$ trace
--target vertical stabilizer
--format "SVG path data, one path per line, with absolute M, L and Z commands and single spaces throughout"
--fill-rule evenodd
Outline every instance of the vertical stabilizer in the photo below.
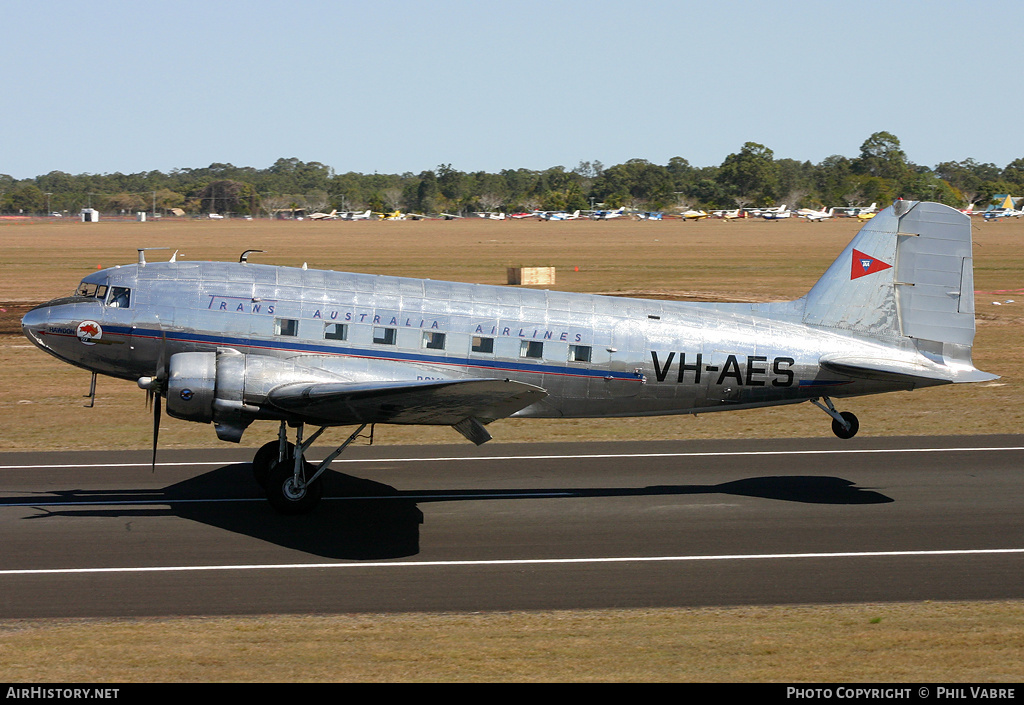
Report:
M 882 339 L 894 339 L 899 336 L 899 331 L 894 283 L 894 272 L 899 218 L 891 207 L 884 210 L 867 222 L 806 296 L 804 316 L 804 323 L 854 332 Z
M 882 340 L 910 339 L 970 347 L 975 334 L 971 229 L 970 217 L 941 203 L 898 201 L 868 221 L 806 297 L 804 321 L 809 324 L 846 330 Z

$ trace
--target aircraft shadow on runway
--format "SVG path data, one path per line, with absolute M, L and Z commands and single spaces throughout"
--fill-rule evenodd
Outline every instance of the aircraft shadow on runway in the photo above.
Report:
M 279 516 L 261 496 L 248 463 L 227 465 L 161 489 L 51 491 L 28 497 L 7 497 L 7 503 L 36 507 L 40 513 L 27 518 L 82 517 L 136 517 L 177 516 L 311 554 L 340 559 L 369 560 L 404 557 L 419 554 L 419 527 L 423 522 L 422 503 L 470 501 L 557 499 L 593 497 L 635 497 L 677 495 L 726 494 L 793 502 L 840 505 L 889 503 L 892 499 L 873 490 L 854 487 L 854 482 L 834 477 L 810 476 L 764 476 L 711 485 L 668 485 L 615 488 L 534 488 L 414 491 L 400 491 L 388 485 L 332 471 L 324 473 L 324 500 L 312 513 L 302 516 Z

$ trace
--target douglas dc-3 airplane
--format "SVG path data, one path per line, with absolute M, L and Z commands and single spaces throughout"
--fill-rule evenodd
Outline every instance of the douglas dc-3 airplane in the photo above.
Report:
M 22 318 L 23 333 L 38 347 L 66 362 L 96 373 L 131 380 L 154 396 L 154 459 L 162 398 L 172 417 L 213 425 L 220 440 L 238 442 L 253 419 L 279 420 L 279 436 L 256 452 L 252 467 L 271 504 L 284 514 L 309 512 L 322 495 L 321 474 L 369 423 L 450 425 L 476 445 L 491 439 L 485 425 L 505 417 L 615 417 L 694 413 L 811 402 L 830 415 L 834 434 L 850 439 L 860 426 L 853 413 L 837 411 L 831 399 L 946 384 L 997 379 L 974 368 L 971 355 L 975 331 L 970 217 L 939 203 L 898 201 L 866 224 L 805 297 L 774 303 L 695 303 L 636 299 L 250 264 L 247 251 L 237 263 L 188 261 L 146 262 L 143 249 L 137 263 L 90 273 L 73 295 L 34 308 Z M 327 427 L 356 425 L 360 428 L 316 467 L 303 454 Z M 288 441 L 288 427 L 297 429 L 294 444 Z M 303 438 L 307 423 L 320 429 Z

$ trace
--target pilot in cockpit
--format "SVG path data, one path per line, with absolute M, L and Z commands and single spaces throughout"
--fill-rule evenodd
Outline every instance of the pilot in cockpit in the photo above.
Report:
M 122 287 L 112 286 L 108 306 L 115 308 L 128 308 L 130 305 L 130 288 Z

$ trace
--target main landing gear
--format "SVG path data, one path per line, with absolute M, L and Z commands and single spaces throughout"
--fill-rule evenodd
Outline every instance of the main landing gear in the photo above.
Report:
M 322 497 L 323 489 L 321 476 L 333 460 L 345 450 L 365 428 L 366 423 L 356 429 L 344 443 L 317 465 L 305 461 L 304 455 L 311 445 L 327 428 L 321 427 L 303 442 L 304 424 L 298 424 L 295 444 L 288 442 L 286 423 L 282 421 L 277 440 L 267 443 L 256 452 L 252 462 L 254 477 L 264 490 L 271 506 L 282 514 L 295 515 L 308 513 L 316 507 Z
M 832 425 L 832 430 L 835 435 L 842 439 L 849 439 L 856 435 L 859 429 L 859 421 L 855 414 L 846 411 L 842 412 L 838 412 L 835 408 L 831 400 L 827 397 L 823 397 L 824 404 L 817 399 L 809 400 L 828 414 L 833 418 Z

